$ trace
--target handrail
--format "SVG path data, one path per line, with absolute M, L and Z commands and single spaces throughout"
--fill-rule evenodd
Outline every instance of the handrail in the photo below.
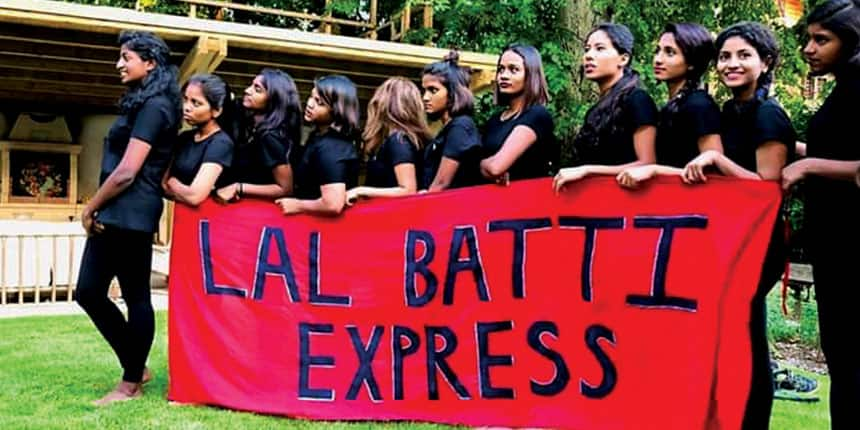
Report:
M 391 30 L 389 40 L 400 41 L 409 29 L 414 7 L 423 12 L 422 28 L 432 28 L 433 22 L 432 2 L 427 1 L 418 3 L 414 5 L 406 4 L 403 9 L 391 15 L 388 20 L 381 24 L 377 16 L 377 0 L 370 0 L 369 19 L 366 21 L 354 20 L 332 17 L 330 12 L 320 15 L 309 13 L 283 10 L 267 7 L 235 3 L 229 0 L 177 0 L 189 5 L 189 17 L 197 18 L 197 6 L 204 6 L 238 10 L 257 13 L 298 19 L 321 23 L 321 32 L 330 33 L 332 24 L 336 24 L 364 29 L 359 36 L 376 40 L 379 31 L 387 28 Z M 326 5 L 330 5 L 330 0 L 326 0 Z

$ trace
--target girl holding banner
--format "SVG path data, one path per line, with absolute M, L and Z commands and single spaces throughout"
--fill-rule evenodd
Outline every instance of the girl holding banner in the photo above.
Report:
M 291 194 L 293 189 L 293 172 L 290 161 L 290 154 L 299 144 L 301 134 L 300 123 L 300 101 L 295 83 L 287 73 L 274 69 L 263 69 L 244 92 L 242 106 L 245 112 L 244 123 L 241 127 L 244 136 L 240 137 L 234 151 L 232 166 L 225 173 L 225 185 L 218 189 L 217 196 L 222 202 L 236 201 L 245 195 L 273 199 Z
M 641 87 L 638 75 L 631 67 L 634 43 L 634 37 L 628 28 L 620 24 L 604 23 L 594 28 L 587 37 L 583 59 L 583 70 L 585 77 L 598 85 L 601 95 L 598 103 L 589 109 L 585 122 L 574 140 L 574 148 L 577 166 L 561 169 L 554 179 L 553 186 L 557 192 L 565 183 L 578 180 L 592 174 L 617 175 L 624 169 L 635 166 L 655 163 L 655 141 L 657 118 L 657 108 L 650 96 Z
M 145 365 L 154 336 L 155 322 L 150 293 L 150 278 L 152 254 L 152 237 L 157 228 L 163 205 L 161 182 L 169 163 L 178 126 L 181 107 L 176 68 L 169 63 L 170 50 L 163 40 L 149 32 L 123 32 L 120 36 L 120 57 L 116 64 L 121 80 L 128 88 L 119 103 L 120 115 L 106 135 L 102 162 L 99 188 L 82 212 L 82 224 L 89 235 L 82 258 L 76 292 L 76 299 L 114 350 L 123 369 L 122 377 L 115 389 L 94 403 L 100 405 L 142 397 L 142 385 L 152 378 Z M 128 320 L 106 295 L 113 277 L 117 277 L 128 310 Z
M 459 67 L 457 51 L 453 51 L 443 60 L 429 64 L 422 70 L 422 81 L 424 109 L 430 121 L 440 120 L 443 126 L 436 136 L 425 148 L 423 163 L 423 186 L 429 192 L 482 184 L 484 180 L 480 174 L 479 164 L 481 157 L 481 142 L 477 128 L 471 116 L 474 109 L 474 98 L 469 86 L 470 79 L 469 70 Z
M 807 132 L 807 158 L 794 162 L 783 170 L 783 186 L 786 190 L 802 179 L 806 182 L 805 222 L 810 234 L 809 251 L 814 273 L 821 342 L 831 379 L 830 409 L 832 429 L 854 428 L 857 422 L 856 408 L 860 403 L 860 363 L 852 350 L 856 343 L 856 304 L 860 298 L 855 267 L 860 259 L 858 248 L 860 241 L 860 190 L 853 183 L 854 176 L 860 166 L 860 151 L 855 130 L 857 121 L 856 106 L 860 96 L 860 0 L 830 0 L 816 7 L 807 18 L 809 40 L 803 51 L 813 75 L 834 74 L 837 85 L 810 121 Z
M 659 40 L 653 63 L 655 77 L 667 85 L 669 92 L 669 101 L 660 112 L 656 138 L 656 154 L 658 163 L 624 169 L 617 177 L 619 184 L 631 188 L 659 174 L 680 176 L 685 165 L 699 154 L 708 150 L 723 151 L 719 133 L 720 110 L 713 98 L 701 86 L 701 81 L 715 55 L 714 41 L 708 30 L 698 24 L 688 23 L 668 24 Z
M 304 112 L 304 121 L 315 126 L 303 150 L 301 157 L 296 157 L 295 184 L 295 198 L 283 198 L 276 200 L 284 215 L 311 213 L 323 215 L 337 215 L 342 211 L 346 203 L 347 189 L 357 186 L 359 158 L 353 143 L 359 127 L 359 106 L 356 87 L 348 78 L 338 75 L 330 75 L 316 80 Z
M 367 168 L 366 185 L 353 188 L 347 191 L 346 203 L 351 206 L 358 198 L 368 197 L 392 197 L 415 194 L 419 187 L 418 175 L 421 163 L 421 150 L 431 136 L 424 115 L 420 92 L 414 83 L 404 78 L 394 77 L 387 80 L 377 89 L 369 103 L 366 126 L 363 133 L 364 151 L 368 157 Z
M 230 167 L 233 154 L 233 141 L 229 131 L 233 113 L 228 111 L 232 108 L 231 94 L 227 85 L 222 79 L 214 75 L 206 74 L 192 76 L 183 88 L 183 119 L 194 128 L 180 134 L 172 164 L 166 175 L 162 185 L 167 196 L 190 206 L 197 206 L 209 196 L 223 170 Z
M 549 176 L 556 167 L 559 159 L 559 148 L 554 136 L 554 123 L 545 106 L 548 100 L 547 86 L 539 53 L 532 45 L 514 44 L 506 47 L 499 57 L 496 74 L 495 103 L 507 107 L 504 111 L 491 117 L 486 124 L 483 140 L 484 151 L 491 155 L 480 162 L 481 173 L 486 178 L 500 182 Z
M 768 95 L 779 58 L 778 44 L 771 30 L 758 23 L 743 22 L 731 26 L 720 33 L 716 39 L 717 57 L 717 71 L 723 84 L 732 91 L 734 97 L 723 106 L 721 121 L 721 138 L 725 153 L 714 150 L 705 151 L 687 165 L 682 175 L 686 183 L 706 182 L 705 167 L 713 166 L 726 176 L 757 180 L 780 181 L 782 169 L 793 155 L 796 136 L 789 117 L 778 103 Z M 752 381 L 743 424 L 744 429 L 768 429 L 773 399 L 773 385 L 766 331 L 766 295 L 777 281 L 785 268 L 784 223 L 779 215 L 774 226 L 756 294 L 752 302 L 750 328 L 752 347 Z

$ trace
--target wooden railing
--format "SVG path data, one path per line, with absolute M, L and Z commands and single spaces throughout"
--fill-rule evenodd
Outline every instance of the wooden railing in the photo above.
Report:
M 322 15 L 303 12 L 289 11 L 266 7 L 237 3 L 227 0 L 177 0 L 189 5 L 189 17 L 198 18 L 198 7 L 205 7 L 216 8 L 220 11 L 236 10 L 266 15 L 291 18 L 304 21 L 320 23 L 321 32 L 331 34 L 333 25 L 354 27 L 363 38 L 377 39 L 379 31 L 386 29 L 390 30 L 390 41 L 401 41 L 410 28 L 413 13 L 413 9 L 423 13 L 422 28 L 433 28 L 433 16 L 432 5 L 430 1 L 418 3 L 413 6 L 407 5 L 400 11 L 385 19 L 380 20 L 378 16 L 378 0 L 370 0 L 369 9 L 369 19 L 365 21 L 361 20 L 354 20 L 332 17 L 330 11 Z M 331 0 L 326 0 L 326 10 L 330 10 L 329 7 Z
M 0 235 L 0 304 L 15 303 L 24 304 L 26 295 L 32 298 L 26 302 L 39 303 L 43 301 L 42 296 L 46 295 L 45 302 L 67 301 L 73 301 L 74 290 L 86 235 L 82 233 L 78 234 L 42 234 L 12 233 Z

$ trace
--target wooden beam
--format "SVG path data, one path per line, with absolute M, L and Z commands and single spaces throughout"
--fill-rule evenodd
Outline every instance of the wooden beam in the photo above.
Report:
M 27 94 L 31 92 L 37 93 L 59 95 L 71 95 L 105 97 L 112 97 L 116 100 L 121 96 L 126 87 L 120 85 L 115 87 L 103 86 L 97 86 L 86 84 L 24 79 L 15 79 L 5 78 L 0 80 L 0 90 L 11 91 L 21 94 Z
M 495 71 L 491 70 L 483 69 L 473 73 L 471 77 L 470 87 L 473 92 L 477 92 L 489 88 L 495 78 Z
M 113 63 L 101 62 L 92 62 L 80 61 L 77 59 L 58 59 L 39 57 L 26 54 L 4 52 L 0 52 L 0 67 L 27 70 L 39 70 L 59 72 L 66 72 L 86 75 L 109 76 L 119 77 Z
M 231 48 L 245 47 L 262 51 L 276 51 L 328 59 L 380 64 L 388 66 L 420 67 L 444 57 L 446 50 L 436 48 L 379 41 L 242 24 L 195 19 L 184 17 L 144 13 L 115 8 L 93 6 L 42 0 L 3 0 L 0 10 L 0 22 L 10 22 L 72 30 L 113 33 L 128 29 L 154 31 L 168 41 L 174 40 L 185 41 L 206 34 L 227 38 Z M 460 56 L 462 65 L 480 69 L 485 68 L 495 69 L 497 56 L 463 51 Z M 371 0 L 371 10 L 377 1 Z
M 186 57 L 179 69 L 179 80 L 180 84 L 184 84 L 192 75 L 199 73 L 211 73 L 218 67 L 227 55 L 227 40 L 220 38 L 212 37 L 208 35 L 204 35 L 199 38 L 197 42 Z
M 21 80 L 25 80 L 41 82 L 51 82 L 97 86 L 116 88 L 125 88 L 122 84 L 118 73 L 114 73 L 110 76 L 87 74 L 70 73 L 59 71 L 37 70 L 30 70 L 13 67 L 8 67 L 4 64 L 0 63 L 0 79 Z
M 298 12 L 288 11 L 266 7 L 214 0 L 177 0 L 184 3 L 201 5 L 240 10 L 255 13 L 267 14 L 286 17 L 316 21 L 359 27 L 369 27 L 368 23 L 360 21 L 350 20 L 330 17 L 330 15 L 322 16 Z

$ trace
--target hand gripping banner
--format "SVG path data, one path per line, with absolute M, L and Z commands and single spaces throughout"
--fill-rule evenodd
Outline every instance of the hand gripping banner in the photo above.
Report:
M 749 310 L 781 197 L 776 183 L 719 179 L 697 186 L 685 186 L 675 178 L 661 178 L 632 193 L 619 187 L 611 178 L 593 178 L 573 184 L 559 196 L 553 194 L 549 179 L 517 182 L 508 187 L 488 186 L 397 199 L 362 201 L 338 217 L 282 216 L 271 202 L 245 201 L 225 207 L 208 201 L 196 210 L 177 204 L 171 258 L 169 318 L 170 399 L 179 402 L 217 405 L 242 410 L 321 420 L 414 420 L 456 424 L 585 429 L 739 429 L 750 381 Z

